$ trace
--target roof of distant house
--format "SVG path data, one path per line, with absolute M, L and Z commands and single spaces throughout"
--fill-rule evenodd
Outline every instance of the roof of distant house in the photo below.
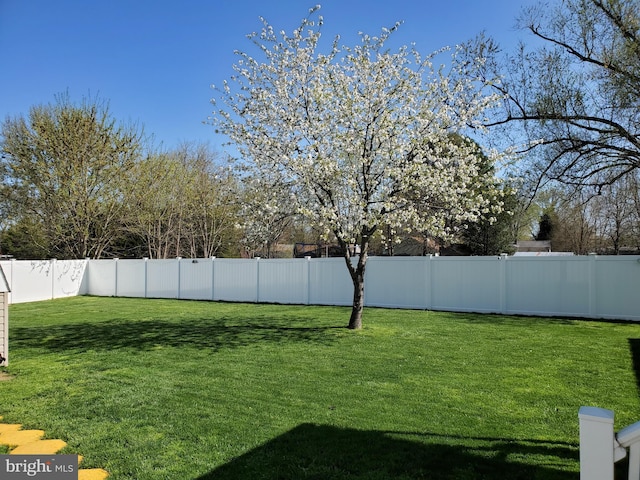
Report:
M 516 252 L 551 252 L 551 241 L 546 240 L 542 241 L 534 240 L 529 241 L 518 241 L 516 244 Z
M 572 256 L 575 254 L 572 252 L 551 252 L 541 251 L 537 252 L 533 251 L 519 251 L 515 252 L 513 256 L 533 256 L 540 257 L 545 256 L 543 257 L 556 256 Z

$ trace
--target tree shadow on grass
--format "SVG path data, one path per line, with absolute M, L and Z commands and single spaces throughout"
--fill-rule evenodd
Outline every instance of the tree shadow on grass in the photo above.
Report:
M 11 331 L 11 343 L 13 349 L 28 348 L 44 348 L 53 352 L 115 351 L 124 349 L 131 350 L 146 350 L 159 347 L 190 347 L 216 350 L 243 347 L 259 343 L 279 343 L 304 342 L 318 344 L 331 344 L 336 340 L 336 336 L 330 332 L 336 332 L 337 327 L 311 327 L 287 324 L 282 319 L 261 317 L 260 319 L 248 319 L 239 325 L 237 319 L 232 320 L 204 318 L 191 318 L 176 320 L 157 319 L 136 321 L 115 319 L 107 321 L 24 327 L 14 327 Z
M 578 473 L 565 470 L 575 466 L 578 455 L 577 448 L 565 443 L 534 440 L 516 440 L 450 437 L 434 435 L 354 430 L 321 425 L 303 424 L 255 449 L 202 476 L 198 480 L 274 479 L 361 480 L 382 480 L 391 479 L 404 480 L 425 479 L 460 480 L 466 479 L 555 480 L 575 480 Z
M 636 383 L 639 391 L 640 391 L 640 339 L 632 338 L 628 339 L 632 360 L 632 367 L 634 371 L 636 379 Z

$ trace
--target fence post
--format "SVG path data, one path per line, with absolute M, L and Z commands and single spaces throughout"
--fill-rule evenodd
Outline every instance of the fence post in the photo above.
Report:
M 629 448 L 629 466 L 628 479 L 636 479 L 640 478 L 640 422 L 637 422 L 619 431 L 616 436 L 617 440 L 622 448 Z
M 212 256 L 211 258 L 210 256 L 211 264 L 211 300 L 215 302 L 215 261 L 216 257 Z
M 499 283 L 500 293 L 499 291 L 500 313 L 503 314 L 507 314 L 507 290 L 508 286 L 507 277 L 507 268 L 508 254 L 502 253 L 499 257 L 500 264 L 499 271 L 500 276 Z
M 51 282 L 51 299 L 55 299 L 55 268 L 57 259 L 53 258 L 50 261 Z
M 144 298 L 147 298 L 148 294 L 148 262 L 149 258 L 147 257 L 143 257 L 144 265 Z
M 118 297 L 118 262 L 119 258 L 114 258 L 113 261 L 114 259 L 115 276 L 114 274 L 115 282 L 114 289 L 115 297 Z
M 181 297 L 181 271 L 182 257 L 178 256 L 179 257 L 176 257 L 178 269 L 177 290 L 177 297 L 175 298 L 180 299 Z
M 579 410 L 580 449 L 579 455 L 580 459 L 580 480 L 614 480 L 614 411 L 593 407 L 582 406 Z
M 306 297 L 305 301 L 306 305 L 310 305 L 311 293 L 311 272 L 310 274 L 311 266 L 310 268 L 311 261 L 311 257 L 309 256 L 305 256 L 306 279 L 307 288 L 306 289 Z
M 589 287 L 588 297 L 589 318 L 595 318 L 597 313 L 597 287 L 596 283 L 597 267 L 596 263 L 597 259 L 597 254 L 589 254 L 588 260 L 589 264 L 588 270 L 589 274 L 588 289 Z
M 433 283 L 432 285 L 433 277 L 433 273 L 432 275 L 433 267 L 432 260 L 434 255 L 430 254 L 424 258 L 426 258 L 425 263 L 426 272 L 425 273 L 425 282 L 426 286 L 425 291 L 425 310 L 432 310 L 432 295 Z
M 260 257 L 255 257 L 256 263 L 256 303 L 259 303 L 260 299 L 260 277 L 259 273 L 260 267 Z

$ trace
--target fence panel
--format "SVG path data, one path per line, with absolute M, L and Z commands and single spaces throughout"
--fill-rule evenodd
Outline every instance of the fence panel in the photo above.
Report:
M 430 257 L 372 257 L 368 262 L 366 271 L 365 304 L 369 306 L 397 308 L 423 309 L 428 307 L 426 291 L 428 284 L 429 265 Z
M 591 257 L 577 257 L 552 258 L 550 257 L 512 257 L 508 259 L 507 266 L 506 283 L 507 313 L 542 315 L 589 316 L 590 310 L 590 299 Z
M 323 259 L 313 259 L 304 261 L 310 262 L 309 269 L 309 303 L 317 305 L 351 305 L 353 298 L 353 285 L 349 274 L 345 264 L 345 260 L 341 258 L 327 258 Z
M 216 259 L 214 267 L 214 300 L 246 302 L 256 302 L 258 298 L 258 286 L 257 282 L 258 272 L 258 264 L 259 260 L 239 259 Z
M 179 259 L 160 260 L 156 259 L 149 259 L 147 262 L 147 297 L 152 298 L 179 298 L 179 289 L 180 283 L 179 272 Z
M 595 257 L 595 273 L 594 306 L 594 314 L 599 317 L 606 318 L 625 318 L 640 320 L 640 257 L 631 258 L 620 256 L 608 256 L 604 257 Z
M 213 300 L 213 271 L 216 259 L 209 259 L 184 259 L 180 261 L 180 298 L 192 300 Z
M 87 260 L 69 260 L 65 261 L 55 261 L 53 267 L 53 284 L 52 286 L 53 298 L 61 298 L 80 295 L 83 284 L 83 279 L 87 264 Z
M 19 303 L 46 300 L 53 299 L 53 280 L 54 271 L 53 262 L 49 260 L 36 260 L 32 261 L 16 261 L 12 262 L 11 278 L 9 280 L 12 292 L 11 299 L 11 303 Z
M 113 260 L 89 260 L 85 274 L 86 278 L 87 293 L 91 295 L 100 296 L 117 296 L 117 263 Z
M 261 259 L 258 264 L 258 301 L 268 303 L 299 304 L 304 304 L 308 303 L 309 297 L 309 260 L 301 261 L 297 259 L 275 259 L 263 260 Z
M 504 259 L 499 257 L 431 257 L 431 288 L 432 308 L 436 310 L 467 311 L 473 312 L 498 313 L 502 311 L 502 272 Z
M 113 261 L 116 265 L 117 272 L 116 283 L 117 296 L 126 297 L 146 297 L 146 260 L 143 259 L 133 260 L 126 259 L 122 260 Z

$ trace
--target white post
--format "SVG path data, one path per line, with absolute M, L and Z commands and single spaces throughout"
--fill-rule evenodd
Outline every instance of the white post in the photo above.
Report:
M 311 294 L 311 271 L 310 273 L 311 267 L 310 269 L 311 258 L 310 256 L 306 256 L 304 257 L 305 261 L 304 266 L 306 273 L 306 293 L 305 304 L 308 305 L 310 304 Z
M 55 288 L 56 284 L 55 279 L 55 268 L 57 260 L 58 259 L 52 258 L 50 261 L 51 284 L 51 299 L 55 299 Z
M 635 443 L 629 447 L 629 467 L 628 478 L 634 480 L 640 478 L 640 443 Z
M 609 410 L 595 407 L 588 407 L 582 406 L 579 410 L 580 440 L 580 480 L 614 480 L 614 412 Z
M 114 287 L 115 293 L 114 297 L 118 297 L 118 262 L 119 258 L 114 258 L 115 272 L 115 283 Z
M 211 258 L 210 256 L 211 264 L 211 300 L 215 302 L 215 261 L 216 257 L 212 256 Z
M 177 293 L 177 297 L 175 298 L 180 299 L 181 297 L 181 269 L 182 257 L 178 256 L 179 257 L 176 257 L 178 270 Z
M 259 273 L 260 267 L 260 257 L 255 257 L 256 265 L 256 298 L 255 303 L 259 303 L 260 299 L 260 271 Z
M 500 313 L 505 314 L 507 313 L 507 290 L 508 286 L 507 277 L 507 267 L 508 255 L 505 253 L 501 253 L 499 257 L 500 262 L 499 265 L 499 285 L 500 291 L 499 293 Z
M 432 309 L 432 305 L 433 277 L 433 265 L 432 261 L 434 256 L 431 254 L 425 257 L 425 266 L 426 270 L 425 275 L 425 309 L 428 310 Z
M 148 298 L 148 262 L 149 258 L 147 257 L 143 257 L 144 265 L 144 298 Z
M 597 262 L 597 255 L 593 254 L 589 254 L 588 260 L 589 264 L 588 269 L 589 278 L 588 285 L 588 300 L 589 318 L 597 318 Z
M 640 422 L 637 422 L 619 431 L 616 436 L 617 440 L 622 448 L 629 448 L 629 465 L 628 480 L 636 480 L 640 479 Z

